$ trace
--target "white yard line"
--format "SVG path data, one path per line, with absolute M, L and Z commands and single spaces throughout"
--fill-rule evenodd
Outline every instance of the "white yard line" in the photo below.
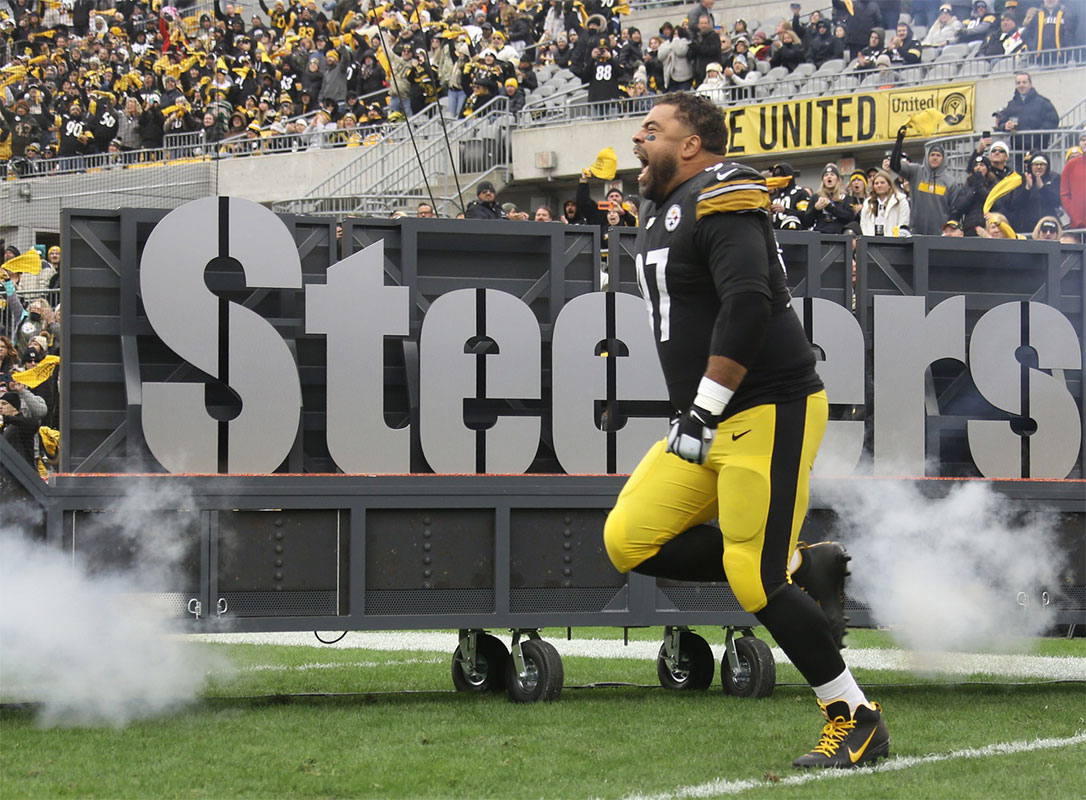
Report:
M 978 748 L 970 748 L 916 757 L 904 757 L 890 758 L 875 766 L 856 770 L 816 770 L 794 774 L 776 781 L 751 779 L 732 781 L 722 779 L 692 786 L 680 787 L 672 791 L 653 795 L 630 795 L 625 800 L 684 800 L 688 798 L 707 798 L 740 794 L 751 789 L 762 788 L 790 787 L 818 781 L 853 778 L 880 773 L 894 772 L 934 763 L 990 757 L 1061 748 L 1086 743 L 1086 731 L 1069 737 L 998 743 Z
M 847 648 L 842 653 L 850 668 L 944 675 L 984 675 L 1000 677 L 1023 677 L 1086 681 L 1086 658 L 1020 655 L 962 653 L 921 653 L 900 650 Z M 263 633 L 195 635 L 186 638 L 209 642 L 324 647 L 386 651 L 414 651 L 452 653 L 457 646 L 457 634 L 450 632 L 350 632 L 335 644 L 327 645 L 320 643 L 311 632 Z M 620 640 L 582 639 L 567 640 L 557 637 L 547 639 L 564 656 L 579 656 L 604 658 L 656 659 L 660 643 L 639 641 L 624 645 Z M 772 648 L 777 663 L 787 663 L 787 659 L 780 649 Z M 723 646 L 714 646 L 714 652 L 718 660 L 723 654 Z

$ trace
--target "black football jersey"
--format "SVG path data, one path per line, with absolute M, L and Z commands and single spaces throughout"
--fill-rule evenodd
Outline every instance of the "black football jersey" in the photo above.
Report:
M 653 331 L 671 402 L 680 412 L 691 405 L 710 356 L 712 334 L 724 299 L 740 293 L 758 293 L 770 299 L 771 313 L 765 341 L 742 383 L 725 409 L 726 417 L 756 405 L 785 402 L 803 397 L 824 388 L 815 370 L 815 356 L 791 303 L 783 260 L 771 227 L 768 191 L 763 177 L 751 167 L 724 161 L 685 181 L 659 206 L 648 200 L 642 204 L 636 249 L 637 279 L 650 314 Z

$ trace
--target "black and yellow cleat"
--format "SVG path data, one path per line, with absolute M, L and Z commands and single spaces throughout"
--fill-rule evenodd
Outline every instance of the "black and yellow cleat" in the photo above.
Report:
M 832 634 L 838 649 L 843 649 L 848 618 L 844 610 L 844 592 L 845 578 L 850 574 L 847 565 L 851 557 L 840 543 L 831 541 L 808 545 L 804 542 L 799 542 L 798 549 L 801 554 L 801 564 L 792 575 L 793 582 L 798 585 L 820 605 L 830 624 Z
M 814 767 L 848 769 L 874 764 L 878 759 L 889 756 L 890 737 L 881 713 L 881 707 L 876 702 L 870 707 L 862 705 L 857 707 L 855 714 L 849 714 L 849 704 L 841 700 L 828 704 L 818 703 L 827 721 L 822 730 L 820 740 L 812 751 L 794 760 L 793 765 L 799 767 Z

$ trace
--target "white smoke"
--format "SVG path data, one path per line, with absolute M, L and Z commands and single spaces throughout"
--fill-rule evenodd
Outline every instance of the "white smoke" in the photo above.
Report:
M 1051 620 L 1041 601 L 1042 592 L 1055 590 L 1064 556 L 1059 550 L 1052 526 L 1042 514 L 1025 511 L 980 481 L 955 485 L 944 498 L 924 497 L 915 484 L 895 481 L 858 480 L 819 489 L 821 499 L 828 502 L 840 519 L 837 534 L 853 556 L 847 593 L 868 605 L 877 624 L 890 627 L 897 643 L 917 652 L 921 669 L 939 661 L 923 654 L 959 651 L 1020 649 L 1023 637 L 1040 635 Z
M 136 489 L 123 499 L 117 511 L 83 516 L 85 533 L 76 530 L 74 551 L 30 541 L 19 527 L 0 528 L 0 691 L 4 700 L 39 703 L 41 725 L 118 725 L 176 710 L 196 700 L 210 671 L 229 670 L 224 660 L 199 645 L 182 640 L 170 631 L 177 626 L 162 602 L 148 593 L 181 586 L 192 535 L 185 516 L 170 511 L 195 508 L 183 495 L 155 490 Z

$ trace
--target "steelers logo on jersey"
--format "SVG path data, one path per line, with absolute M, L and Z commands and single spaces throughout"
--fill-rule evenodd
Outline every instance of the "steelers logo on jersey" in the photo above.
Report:
M 679 204 L 674 204 L 667 210 L 665 218 L 665 229 L 670 232 L 675 230 L 681 222 L 681 210 Z

